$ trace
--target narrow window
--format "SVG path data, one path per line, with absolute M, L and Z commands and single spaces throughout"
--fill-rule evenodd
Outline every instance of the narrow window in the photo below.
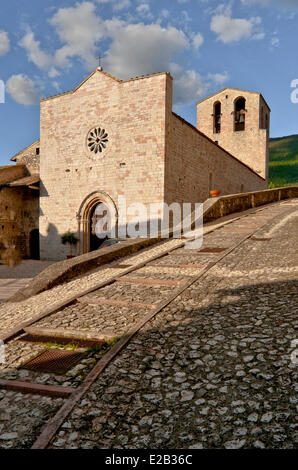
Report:
M 237 131 L 244 131 L 245 129 L 245 106 L 246 102 L 245 98 L 240 97 L 235 101 L 234 118 L 234 130 Z
M 221 131 L 221 104 L 222 103 L 218 102 L 214 104 L 214 114 L 213 112 L 214 120 L 214 133 L 220 133 Z
M 40 153 L 40 148 L 36 148 L 36 155 L 38 156 Z

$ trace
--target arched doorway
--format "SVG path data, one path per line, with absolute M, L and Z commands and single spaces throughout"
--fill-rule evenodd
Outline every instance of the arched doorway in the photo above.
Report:
M 100 248 L 106 238 L 106 233 L 102 233 L 112 228 L 112 236 L 117 236 L 118 211 L 116 205 L 111 197 L 106 192 L 96 191 L 87 196 L 82 203 L 77 214 L 78 226 L 78 230 L 80 241 L 80 254 L 87 253 Z M 105 222 L 109 221 L 109 227 L 107 227 Z
M 235 100 L 234 105 L 234 131 L 244 131 L 245 129 L 245 115 L 246 111 L 245 107 L 246 105 L 246 101 L 244 97 L 240 97 Z
M 30 232 L 29 239 L 30 258 L 34 260 L 38 260 L 40 259 L 40 255 L 39 236 L 39 230 L 37 229 L 35 229 Z

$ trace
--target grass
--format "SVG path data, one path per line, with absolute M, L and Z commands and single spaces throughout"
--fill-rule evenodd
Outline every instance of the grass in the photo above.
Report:
M 289 136 L 270 139 L 269 148 L 270 152 L 269 165 L 269 181 L 276 187 L 293 185 L 298 184 L 298 135 L 293 135 Z

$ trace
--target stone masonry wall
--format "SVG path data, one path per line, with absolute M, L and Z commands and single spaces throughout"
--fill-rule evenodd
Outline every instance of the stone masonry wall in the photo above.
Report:
M 164 201 L 165 123 L 166 101 L 166 85 L 170 77 L 164 73 L 122 82 L 98 70 L 72 92 L 41 101 L 41 154 L 40 169 L 41 183 L 40 206 L 40 225 L 41 259 L 65 260 L 66 248 L 61 244 L 60 235 L 69 230 L 78 234 L 78 222 L 76 217 L 83 200 L 96 191 L 107 193 L 117 206 L 117 195 L 125 196 L 128 204 L 135 202 L 147 203 Z M 105 129 L 108 134 L 107 148 L 101 153 L 91 154 L 87 149 L 87 133 L 95 126 Z
M 269 147 L 268 149 L 270 118 L 270 110 L 260 94 L 239 90 L 227 89 L 197 104 L 197 128 L 202 132 L 220 145 L 233 155 L 245 163 L 264 178 L 268 179 Z M 234 100 L 239 97 L 244 97 L 246 101 L 245 126 L 245 131 L 234 131 Z M 221 133 L 214 133 L 213 117 L 214 105 L 218 100 L 221 104 Z M 268 114 L 268 131 L 261 127 L 260 119 L 262 106 L 264 109 L 264 114 Z
M 36 196 L 36 192 L 28 188 L 18 188 L 0 187 L 0 243 L 2 246 L 9 247 L 12 243 L 19 249 L 23 257 L 30 257 L 30 232 L 35 229 L 38 229 L 39 219 L 39 200 Z
M 27 173 L 28 174 L 32 175 L 40 173 L 39 172 L 39 164 L 40 158 L 39 151 L 36 149 L 40 149 L 40 141 L 38 140 L 35 142 L 27 147 L 12 158 L 12 160 L 17 162 L 18 163 L 22 163 L 26 165 Z
M 172 112 L 167 134 L 167 150 L 165 176 L 165 199 L 168 204 L 175 202 L 202 202 L 208 198 L 210 189 L 217 189 L 221 191 L 221 195 L 233 194 L 243 192 L 254 191 L 266 189 L 266 181 L 224 150 L 219 147 L 199 132 L 190 124 Z

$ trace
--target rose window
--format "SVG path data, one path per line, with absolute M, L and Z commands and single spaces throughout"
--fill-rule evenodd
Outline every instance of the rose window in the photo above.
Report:
M 105 129 L 98 128 L 94 128 L 89 132 L 87 140 L 88 144 L 89 151 L 95 153 L 102 152 L 104 148 L 105 149 L 108 142 L 108 135 L 105 130 Z

